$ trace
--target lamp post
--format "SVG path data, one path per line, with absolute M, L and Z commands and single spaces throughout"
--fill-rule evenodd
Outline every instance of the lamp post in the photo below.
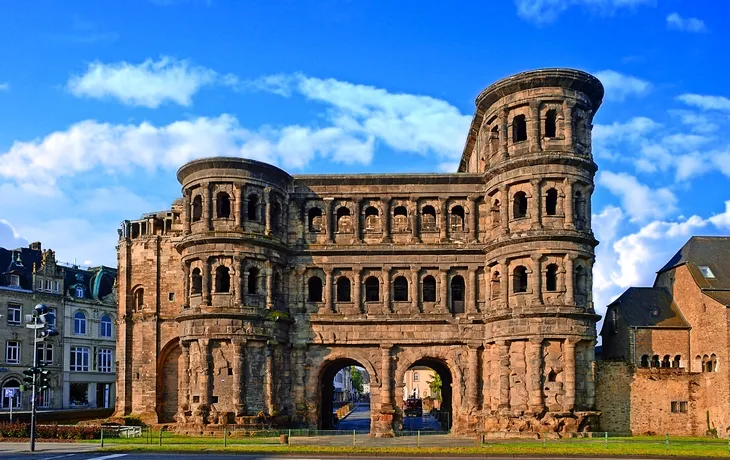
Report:
M 38 335 L 39 329 L 44 329 L 47 325 L 47 315 L 49 312 L 49 307 L 43 304 L 39 304 L 34 307 L 32 319 L 32 323 L 26 325 L 26 327 L 34 330 L 33 365 L 31 369 L 32 375 L 31 421 L 30 432 L 30 452 L 35 451 L 36 405 L 38 376 L 41 372 L 38 366 L 38 350 L 37 346 L 39 341 L 43 341 L 47 337 L 52 337 L 58 335 L 58 332 L 51 328 L 50 329 L 41 331 L 41 336 Z

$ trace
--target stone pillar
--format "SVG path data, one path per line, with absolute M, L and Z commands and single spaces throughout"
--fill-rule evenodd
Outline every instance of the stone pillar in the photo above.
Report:
M 237 219 L 236 224 L 237 228 L 242 228 L 244 225 L 244 218 L 243 193 L 244 185 L 239 183 L 236 187 L 235 211 L 235 215 Z
M 352 215 L 353 222 L 353 237 L 352 244 L 362 243 L 361 234 L 361 197 L 353 197 L 353 217 Z
M 324 298 L 326 309 L 328 313 L 334 312 L 333 291 L 333 277 L 332 268 L 328 267 L 324 269 L 325 275 Z
M 201 300 L 202 304 L 209 305 L 211 304 L 211 272 L 210 261 L 208 258 L 204 258 L 202 262 L 203 262 L 202 278 L 202 296 Z
M 472 413 L 476 411 L 478 407 L 478 391 L 477 393 L 479 364 L 478 361 L 478 352 L 479 344 L 468 344 L 468 364 L 466 388 L 467 410 Z
M 274 308 L 273 275 L 273 268 L 268 262 L 265 269 L 266 296 L 266 308 L 270 309 Z
M 502 199 L 501 203 L 500 216 L 502 232 L 503 234 L 507 234 L 510 232 L 509 227 L 509 210 L 510 200 L 508 188 L 505 184 L 500 187 L 500 195 Z
M 235 255 L 233 258 L 234 266 L 234 273 L 231 273 L 231 288 L 234 289 L 234 300 L 235 304 L 239 306 L 243 305 L 243 298 L 242 291 L 243 287 L 241 282 L 242 280 L 242 266 L 241 259 L 239 255 Z M 235 279 L 239 282 L 234 282 Z
M 393 408 L 392 395 L 391 359 L 391 350 L 392 346 L 389 344 L 380 344 L 381 354 L 381 388 L 380 392 L 381 412 L 392 412 Z
M 573 145 L 574 147 L 573 138 L 573 110 L 574 102 L 566 100 L 563 103 L 564 122 L 563 120 L 565 142 L 564 149 L 569 152 L 573 152 Z
M 576 342 L 571 339 L 566 339 L 564 343 L 563 353 L 564 375 L 565 380 L 564 385 L 563 410 L 565 412 L 572 411 L 575 406 L 575 393 L 576 379 L 575 356 L 575 348 Z
M 478 243 L 478 235 L 477 231 L 479 214 L 478 209 L 478 196 L 470 196 L 469 199 L 470 214 L 469 217 L 469 241 L 472 243 Z
M 383 313 L 387 313 L 391 312 L 391 301 L 390 303 L 391 295 L 390 296 L 391 289 L 391 284 L 390 275 L 391 267 L 385 265 L 382 270 L 383 276 Z
M 419 243 L 420 241 L 418 227 L 418 198 L 411 198 L 411 208 L 409 216 L 410 216 L 411 234 L 411 243 Z
M 504 161 L 508 159 L 508 108 L 505 106 L 499 111 L 500 138 L 500 160 Z
M 383 236 L 382 241 L 385 245 L 392 242 L 391 237 L 391 197 L 382 197 L 381 201 L 383 205 L 383 215 L 381 223 Z
M 529 117 L 527 121 L 527 132 L 530 152 L 535 153 L 542 151 L 540 131 L 540 116 L 539 112 L 540 102 L 537 100 L 532 100 L 529 104 Z
M 271 214 L 271 188 L 267 186 L 264 190 L 265 215 L 265 235 L 270 236 L 272 227 Z
M 307 285 L 308 281 L 306 277 L 306 266 L 298 266 L 297 269 L 297 273 L 299 277 L 299 285 L 298 289 L 300 293 L 299 298 L 300 307 L 302 312 L 306 312 L 307 290 Z
M 181 340 L 180 342 L 182 362 L 182 368 L 181 377 L 179 383 L 179 408 L 183 411 L 190 409 L 190 362 L 189 343 L 185 342 Z
M 532 193 L 532 199 L 530 205 L 530 214 L 531 228 L 534 230 L 540 229 L 542 228 L 540 212 L 541 208 L 541 200 L 540 179 L 531 179 Z
M 190 272 L 190 262 L 186 261 L 183 261 L 184 281 L 183 308 L 188 308 L 190 304 L 190 277 L 191 279 Z
M 567 305 L 575 305 L 574 284 L 574 264 L 573 257 L 570 253 L 565 256 L 565 288 L 566 292 L 565 297 L 565 301 Z
M 498 340 L 496 344 L 498 348 L 499 358 L 499 404 L 498 408 L 501 413 L 505 414 L 509 413 L 510 405 L 510 345 L 508 341 L 502 340 Z
M 231 198 L 231 214 L 232 212 L 235 227 L 238 228 L 240 224 L 240 208 L 241 210 L 240 201 L 240 197 L 241 193 L 239 184 L 235 183 L 233 185 L 233 195 Z
M 275 400 L 274 377 L 274 353 L 273 346 L 267 344 L 265 347 L 265 400 L 268 414 L 271 415 L 276 411 Z
M 439 200 L 440 224 L 439 222 L 440 240 L 442 242 L 448 242 L 448 199 L 443 197 L 442 196 Z
M 595 260 L 595 257 L 593 257 L 587 261 L 586 281 L 587 291 L 587 303 L 586 305 L 589 310 L 594 310 L 593 297 L 593 268 Z
M 306 375 L 306 344 L 297 342 L 293 346 L 293 368 L 294 379 L 293 386 L 295 409 L 298 413 L 306 410 L 306 385 L 305 381 Z
M 305 201 L 300 201 L 296 203 L 298 212 L 298 226 L 297 231 L 298 239 L 297 244 L 301 245 L 305 244 L 306 240 L 306 233 L 309 231 L 308 226 L 308 219 Z
M 361 287 L 362 289 L 361 272 L 362 268 L 359 266 L 353 266 L 353 298 L 354 308 L 357 313 L 363 313 L 362 304 L 362 298 Z
M 538 254 L 531 254 L 532 269 L 530 275 L 529 285 L 530 285 L 532 290 L 531 301 L 533 305 L 537 304 L 541 304 L 541 292 L 542 288 L 541 283 L 541 265 L 540 260 L 541 256 Z
M 586 221 L 585 228 L 589 233 L 592 229 L 591 223 L 592 219 L 592 207 L 591 203 L 592 201 L 591 197 L 594 190 L 594 185 L 589 185 L 586 190 L 586 198 L 585 196 L 586 202 L 585 207 Z
M 528 358 L 529 373 L 527 385 L 529 396 L 529 411 L 533 414 L 539 414 L 543 412 L 544 408 L 542 389 L 542 377 L 543 369 L 542 346 L 543 338 L 533 338 L 529 340 Z
M 330 244 L 335 242 L 335 230 L 336 226 L 334 220 L 333 209 L 334 203 L 334 199 L 330 198 L 324 198 L 325 207 L 324 218 L 324 223 L 325 231 L 327 235 L 327 240 Z
M 565 227 L 572 230 L 575 229 L 574 221 L 573 198 L 573 185 L 572 181 L 566 178 L 564 183 L 565 185 L 564 209 L 565 219 Z
M 185 190 L 184 203 L 184 207 L 185 211 L 184 216 L 184 234 L 188 234 L 191 233 L 191 217 L 192 211 L 191 194 L 191 190 Z
M 246 393 L 245 384 L 243 373 L 243 365 L 245 358 L 245 339 L 239 338 L 233 338 L 231 341 L 233 348 L 232 378 L 233 384 L 233 400 L 235 415 L 238 416 L 243 416 L 246 412 L 246 406 L 245 397 Z
M 415 313 L 420 312 L 419 305 L 419 268 L 411 266 L 411 278 L 409 286 L 409 294 L 411 305 L 411 311 Z
M 209 409 L 211 402 L 212 390 L 210 382 L 211 378 L 212 363 L 212 359 L 210 347 L 210 339 L 198 339 L 198 343 L 200 352 L 200 361 L 201 365 L 199 382 L 200 400 L 200 406 L 205 409 Z
M 509 282 L 510 278 L 509 267 L 509 259 L 501 259 L 500 264 L 502 271 L 500 281 L 500 289 L 501 291 L 500 298 L 504 304 L 504 308 L 509 308 Z
M 202 207 L 203 205 L 202 214 L 202 219 L 205 224 L 205 229 L 210 231 L 211 227 L 211 205 L 210 188 L 210 184 L 206 183 L 202 185 Z
M 448 300 L 449 296 L 448 295 L 449 291 L 448 280 L 448 268 L 440 268 L 440 296 L 441 312 L 446 313 L 450 312 Z
M 477 272 L 475 267 L 468 267 L 468 274 L 466 282 L 466 290 L 465 294 L 466 308 L 465 310 L 467 314 L 477 314 Z
M 594 340 L 589 342 L 587 353 L 587 360 L 590 366 L 586 375 L 586 400 L 585 402 L 588 410 L 595 410 L 595 382 L 596 376 L 595 374 L 596 370 L 595 351 L 596 341 Z

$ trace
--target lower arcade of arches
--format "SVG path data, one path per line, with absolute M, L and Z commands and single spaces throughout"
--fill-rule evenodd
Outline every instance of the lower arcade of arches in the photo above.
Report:
M 439 374 L 443 383 L 441 411 L 448 414 L 448 425 L 455 434 L 492 433 L 561 436 L 592 430 L 596 427 L 598 414 L 595 410 L 594 357 L 595 341 L 576 338 L 501 340 L 479 344 L 408 346 L 404 345 L 354 346 L 272 343 L 268 340 L 212 339 L 174 340 L 162 352 L 158 365 L 155 411 L 146 417 L 160 423 L 174 423 L 179 431 L 195 430 L 207 425 L 237 425 L 256 429 L 262 426 L 332 429 L 332 379 L 345 365 L 364 368 L 369 377 L 370 433 L 376 436 L 389 436 L 403 427 L 404 376 L 408 368 L 426 366 Z

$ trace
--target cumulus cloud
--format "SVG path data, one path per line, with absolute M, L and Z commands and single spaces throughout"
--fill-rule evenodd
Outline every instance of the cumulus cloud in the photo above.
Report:
M 668 29 L 697 33 L 708 32 L 704 22 L 697 18 L 684 18 L 675 12 L 670 14 L 666 17 L 667 27 Z
M 113 98 L 127 105 L 155 108 L 166 102 L 172 102 L 184 106 L 192 105 L 192 98 L 201 87 L 215 84 L 234 85 L 237 81 L 236 77 L 229 75 L 221 75 L 212 70 L 191 64 L 188 60 L 179 60 L 172 57 L 164 56 L 156 61 L 149 59 L 139 64 L 134 64 L 124 61 L 116 63 L 104 63 L 97 61 L 90 64 L 82 75 L 75 75 L 70 78 L 67 85 L 74 96 L 100 99 Z
M 723 96 L 703 95 L 687 93 L 677 96 L 677 100 L 691 106 L 697 107 L 703 110 L 712 111 L 730 111 L 730 99 Z
M 640 79 L 636 77 L 623 74 L 613 70 L 604 70 L 593 73 L 603 84 L 605 91 L 605 96 L 606 100 L 621 101 L 625 100 L 627 96 L 635 95 L 636 96 L 642 96 L 648 93 L 651 89 L 651 84 L 647 81 Z
M 634 221 L 643 221 L 655 218 L 662 218 L 673 213 L 676 209 L 677 199 L 673 192 L 666 188 L 654 189 L 640 182 L 633 176 L 626 173 L 617 173 L 605 171 L 598 176 L 598 183 L 620 199 L 623 208 Z
M 610 15 L 621 9 L 628 9 L 645 5 L 654 5 L 656 0 L 515 0 L 515 4 L 517 8 L 518 15 L 524 19 L 536 23 L 541 24 L 553 22 L 562 13 L 570 7 L 578 6 L 599 14 Z
M 0 219 L 0 247 L 8 249 L 15 249 L 21 247 L 25 247 L 29 244 L 28 240 L 22 237 L 10 223 L 4 219 Z

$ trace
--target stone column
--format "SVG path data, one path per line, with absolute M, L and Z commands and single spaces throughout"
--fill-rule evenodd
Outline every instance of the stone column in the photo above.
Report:
M 531 179 L 532 193 L 533 197 L 530 204 L 530 214 L 531 228 L 534 230 L 540 229 L 542 228 L 540 212 L 541 208 L 541 200 L 540 179 Z
M 392 346 L 389 344 L 380 344 L 381 354 L 381 388 L 380 393 L 381 411 L 390 412 L 393 410 L 392 395 L 391 358 L 391 350 Z
M 573 147 L 573 110 L 574 102 L 566 100 L 563 103 L 563 108 L 564 118 L 563 122 L 565 142 L 564 148 L 569 152 L 573 152 L 574 148 Z
M 418 229 L 418 199 L 411 197 L 411 208 L 409 216 L 410 217 L 411 233 L 411 243 L 419 243 L 420 241 Z
M 271 415 L 276 411 L 275 401 L 274 378 L 274 369 L 273 354 L 274 356 L 273 346 L 267 344 L 265 347 L 265 393 L 266 398 L 265 401 L 268 414 Z
M 328 267 L 324 269 L 325 274 L 324 297 L 325 305 L 328 313 L 334 312 L 333 291 L 333 277 L 332 268 Z
M 530 274 L 530 279 L 529 283 L 532 289 L 531 302 L 533 305 L 537 304 L 541 304 L 541 292 L 542 288 L 541 283 L 541 265 L 540 260 L 541 256 L 538 254 L 531 254 L 532 270 Z
M 353 200 L 353 225 L 353 237 L 352 244 L 362 243 L 361 236 L 361 197 L 354 197 Z
M 508 156 L 508 108 L 505 106 L 499 111 L 500 138 L 500 160 L 503 161 L 507 160 Z
M 241 282 L 242 278 L 242 266 L 241 259 L 239 255 L 235 255 L 233 259 L 235 270 L 235 272 L 231 274 L 231 288 L 234 289 L 234 300 L 235 304 L 239 306 L 243 305 L 243 300 L 242 289 L 243 287 Z M 239 282 L 232 282 L 236 280 Z
M 336 226 L 335 219 L 333 213 L 334 199 L 330 198 L 324 198 L 325 206 L 324 221 L 325 230 L 327 234 L 327 240 L 330 244 L 335 242 L 335 232 Z
M 596 341 L 594 340 L 589 342 L 587 353 L 587 358 L 590 368 L 588 369 L 586 381 L 586 400 L 585 402 L 588 410 L 595 410 L 595 374 L 596 370 L 595 351 Z
M 529 376 L 527 382 L 529 397 L 529 411 L 534 414 L 539 414 L 543 412 L 544 408 L 542 389 L 542 368 L 543 364 L 542 355 L 542 338 L 531 338 L 529 342 L 528 356 L 527 356 L 529 368 Z
M 573 198 L 573 185 L 572 181 L 566 178 L 564 183 L 565 185 L 564 209 L 565 219 L 565 228 L 573 230 L 575 228 L 574 221 Z
M 202 279 L 202 295 L 201 302 L 206 305 L 211 305 L 211 271 L 210 262 L 209 258 L 204 258 L 203 262 Z
M 265 235 L 270 236 L 272 227 L 271 214 L 271 188 L 267 186 L 264 190 L 265 215 Z
M 210 184 L 206 183 L 202 185 L 203 194 L 202 195 L 202 219 L 205 224 L 205 228 L 210 231 L 211 227 L 211 205 L 210 188 Z
M 241 193 L 239 184 L 235 183 L 233 185 L 233 195 L 231 198 L 231 212 L 233 215 L 234 224 L 237 229 L 240 224 L 240 208 L 241 210 L 240 201 L 240 197 Z
M 468 267 L 468 276 L 466 286 L 465 298 L 466 302 L 466 314 L 477 314 L 477 272 L 475 267 Z
M 509 267 L 509 259 L 502 259 L 500 262 L 501 270 L 502 270 L 500 282 L 500 288 L 501 292 L 500 297 L 501 301 L 503 302 L 504 308 L 509 308 L 509 282 L 510 278 Z
M 478 407 L 478 391 L 477 393 L 479 364 L 478 361 L 478 352 L 479 344 L 468 344 L 468 364 L 466 388 L 467 410 L 470 412 L 475 412 Z
M 439 222 L 440 240 L 442 242 L 448 242 L 448 199 L 442 196 L 439 200 L 440 224 Z
M 491 410 L 491 387 L 490 383 L 492 368 L 492 345 L 489 343 L 484 343 L 484 349 L 482 355 L 482 387 L 481 391 L 482 395 L 482 407 L 484 414 Z
M 190 290 L 191 292 L 190 283 L 190 262 L 186 261 L 183 261 L 184 281 L 183 307 L 184 308 L 188 308 L 190 304 Z
M 534 153 L 542 151 L 540 131 L 540 118 L 539 110 L 540 102 L 536 100 L 531 100 L 529 106 L 529 118 L 527 122 L 527 131 L 530 148 L 530 152 Z
M 565 291 L 566 289 L 565 300 L 567 305 L 575 305 L 574 284 L 574 264 L 573 257 L 570 253 L 565 256 Z
M 478 209 L 477 201 L 479 197 L 477 196 L 470 196 L 469 199 L 470 214 L 469 217 L 469 241 L 473 243 L 478 243 L 478 235 L 477 231 L 479 214 Z
M 409 294 L 412 307 L 411 308 L 412 312 L 416 313 L 420 311 L 419 306 L 419 268 L 411 266 L 411 280 L 409 286 Z
M 191 233 L 191 217 L 192 212 L 191 195 L 191 190 L 185 190 L 184 203 L 185 214 L 184 215 L 184 234 L 188 234 Z
M 294 379 L 293 386 L 295 409 L 298 412 L 306 410 L 306 385 L 305 381 L 306 375 L 306 344 L 296 342 L 293 346 L 293 355 Z
M 239 338 L 233 338 L 231 341 L 233 348 L 232 378 L 233 384 L 233 400 L 235 415 L 238 416 L 243 416 L 246 412 L 246 405 L 245 398 L 246 392 L 245 385 L 245 381 L 243 373 L 243 365 L 245 358 L 245 339 Z
M 306 240 L 306 233 L 309 231 L 308 226 L 308 219 L 306 207 L 306 201 L 301 200 L 296 203 L 298 212 L 298 226 L 297 230 L 298 239 L 297 244 L 301 245 L 305 244 Z
M 239 183 L 236 187 L 235 213 L 236 219 L 237 217 L 236 224 L 237 228 L 242 228 L 244 225 L 244 217 L 243 212 L 244 214 L 243 199 L 243 193 L 244 185 Z
M 200 359 L 201 365 L 199 382 L 200 400 L 200 405 L 202 408 L 209 409 L 211 402 L 212 390 L 210 382 L 211 378 L 212 363 L 212 359 L 210 347 L 210 339 L 198 339 L 198 343 L 200 352 Z
M 265 269 L 266 296 L 266 308 L 270 309 L 274 308 L 273 277 L 273 268 L 268 262 Z
M 448 268 L 440 268 L 440 296 L 441 312 L 446 313 L 450 312 L 448 300 L 449 296 L 448 295 L 449 290 L 448 281 Z
M 575 406 L 575 395 L 576 378 L 575 359 L 575 348 L 576 342 L 571 339 L 566 339 L 564 343 L 563 355 L 564 373 L 564 386 L 563 411 L 566 412 L 573 410 Z
M 498 340 L 496 344 L 498 348 L 499 358 L 499 403 L 498 410 L 504 414 L 509 413 L 510 403 L 510 345 L 508 341 L 502 340 Z
M 182 363 L 182 367 L 181 378 L 179 384 L 179 394 L 180 400 L 178 405 L 182 411 L 190 409 L 190 362 L 189 343 L 180 340 Z
M 586 281 L 587 291 L 587 305 L 586 303 L 588 309 L 592 310 L 594 309 L 593 300 L 593 268 L 595 260 L 595 257 L 593 257 L 587 261 Z
M 246 266 L 245 268 L 242 263 L 241 269 L 242 279 L 242 284 L 240 287 L 242 294 L 242 304 L 247 304 L 245 294 L 249 293 L 248 292 L 248 281 L 249 273 Z
M 306 266 L 298 266 L 297 269 L 297 273 L 299 277 L 299 285 L 298 289 L 300 293 L 299 298 L 300 307 L 302 312 L 306 312 L 307 290 L 307 283 L 308 281 L 306 277 Z
M 590 232 L 592 228 L 591 225 L 592 217 L 591 213 L 592 213 L 591 197 L 594 190 L 594 185 L 590 185 L 586 190 L 586 205 L 585 203 L 586 222 L 585 227 L 586 231 Z
M 508 188 L 505 184 L 500 187 L 501 204 L 500 215 L 502 234 L 507 234 L 510 232 L 509 227 L 509 210 L 510 200 Z
M 382 197 L 381 201 L 383 205 L 383 217 L 381 223 L 383 236 L 382 241 L 385 245 L 392 242 L 391 237 L 391 197 Z
M 391 289 L 391 284 L 390 275 L 391 267 L 385 265 L 382 270 L 383 276 L 383 313 L 387 313 L 391 312 L 391 301 L 390 303 L 391 295 L 390 296 Z
M 361 272 L 362 268 L 359 266 L 353 266 L 353 298 L 354 308 L 357 313 L 363 313 L 362 304 L 362 298 L 361 287 L 362 289 Z

